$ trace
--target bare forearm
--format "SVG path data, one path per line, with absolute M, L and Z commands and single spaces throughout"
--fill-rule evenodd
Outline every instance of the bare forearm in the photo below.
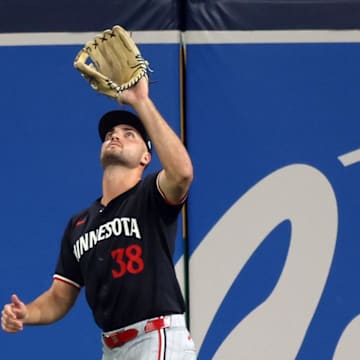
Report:
M 15 333 L 23 330 L 24 325 L 43 325 L 52 323 L 63 317 L 71 308 L 75 302 L 79 293 L 79 289 L 71 285 L 64 282 L 54 280 L 52 285 L 49 290 L 45 292 L 31 303 L 27 305 L 14 293 L 11 297 L 11 302 L 5 305 L 1 314 L 1 326 L 4 331 L 10 333 Z
M 169 175 L 180 180 L 192 178 L 192 164 L 188 153 L 180 139 L 163 118 L 149 97 L 135 104 L 134 107 L 145 126 L 155 147 L 161 163 L 162 165 Z
M 188 192 L 191 183 L 193 178 L 193 169 L 190 157 L 182 142 L 176 134 L 170 127 L 161 115 L 148 95 L 148 79 L 142 78 L 135 86 L 119 94 L 117 100 L 119 104 L 125 103 L 132 106 L 139 116 L 147 131 L 155 148 L 163 168 L 158 177 L 158 185 L 163 196 L 169 201 L 175 203 L 182 202 Z
M 70 310 L 73 305 L 75 300 L 67 300 L 50 290 L 48 290 L 32 302 L 26 306 L 27 310 L 27 314 L 24 320 L 24 325 L 44 325 L 53 323 L 65 316 L 68 311 Z

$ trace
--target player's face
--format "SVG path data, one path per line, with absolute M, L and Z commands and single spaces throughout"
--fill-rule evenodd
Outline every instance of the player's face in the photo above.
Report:
M 100 159 L 104 168 L 108 165 L 121 165 L 129 167 L 135 167 L 147 165 L 151 157 L 141 136 L 134 128 L 128 125 L 118 125 L 106 134 L 105 139 L 102 145 Z

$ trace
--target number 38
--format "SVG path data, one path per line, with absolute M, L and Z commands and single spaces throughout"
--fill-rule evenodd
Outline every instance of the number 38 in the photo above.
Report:
M 127 273 L 133 274 L 137 274 L 143 271 L 144 267 L 144 261 L 142 257 L 142 248 L 138 245 L 133 244 L 125 248 L 118 248 L 112 251 L 111 254 L 112 258 L 116 261 L 117 269 L 112 269 L 112 274 L 113 278 L 121 278 Z

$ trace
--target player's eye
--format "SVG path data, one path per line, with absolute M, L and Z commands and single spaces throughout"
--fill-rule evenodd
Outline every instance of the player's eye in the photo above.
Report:
M 130 138 L 134 138 L 135 135 L 133 131 L 126 131 L 125 136 L 125 137 Z
M 112 136 L 113 132 L 109 131 L 111 132 L 106 133 L 105 137 L 105 141 L 110 140 Z

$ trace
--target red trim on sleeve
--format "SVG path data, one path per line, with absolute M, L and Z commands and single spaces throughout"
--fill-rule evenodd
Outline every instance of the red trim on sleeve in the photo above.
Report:
M 180 205 L 184 203 L 188 196 L 188 192 L 177 202 L 170 201 L 166 196 L 162 190 L 160 186 L 159 177 L 160 172 L 157 176 L 156 181 L 157 188 L 162 197 L 168 205 L 175 206 Z
M 72 286 L 79 290 L 81 289 L 81 286 L 74 282 L 70 280 L 58 275 L 54 275 L 53 278 L 55 280 L 60 281 L 67 284 Z

